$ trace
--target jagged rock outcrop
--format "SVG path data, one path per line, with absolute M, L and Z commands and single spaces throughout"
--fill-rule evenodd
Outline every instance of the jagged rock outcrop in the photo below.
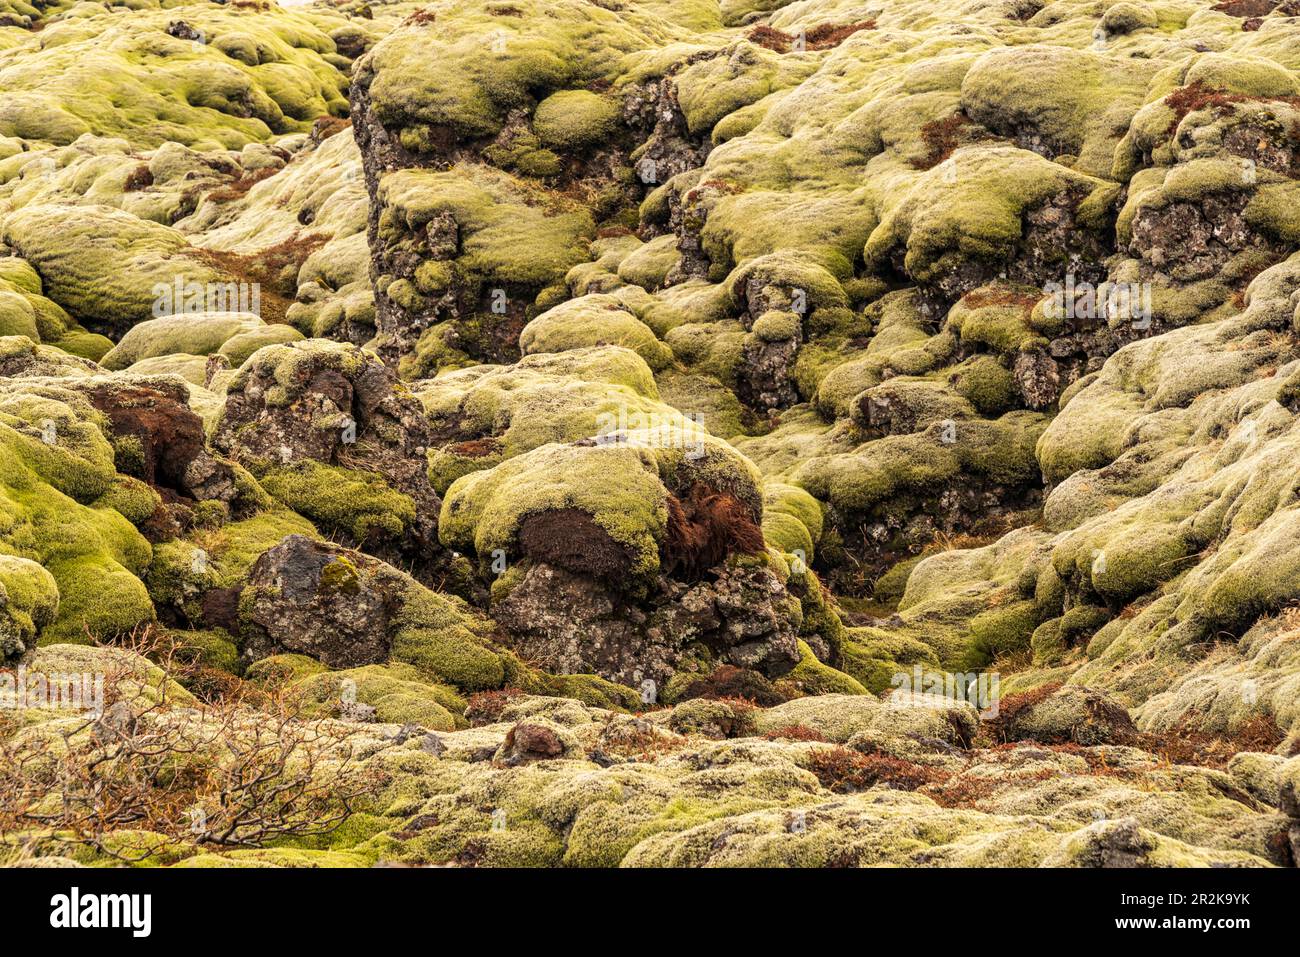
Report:
M 662 687 L 675 672 L 680 661 L 697 645 L 708 649 L 721 664 L 750 668 L 772 677 L 788 673 L 800 660 L 797 644 L 803 614 L 781 580 L 769 570 L 725 567 L 716 571 L 716 579 L 689 585 L 663 580 L 645 603 L 631 603 L 616 590 L 589 577 L 542 563 L 531 565 L 504 600 L 494 605 L 491 613 L 523 656 L 562 671 L 591 672 L 635 688 L 647 679 Z
M 227 384 L 225 406 L 213 437 L 214 446 L 249 467 L 274 496 L 311 518 L 332 527 L 360 543 L 429 560 L 435 557 L 439 497 L 428 482 L 426 454 L 432 444 L 432 432 L 418 401 L 375 356 L 351 345 L 315 341 L 269 347 L 256 352 Z
M 502 682 L 503 666 L 487 640 L 492 628 L 458 599 L 430 592 L 402 571 L 361 553 L 294 534 L 261 555 L 253 565 L 239 600 L 244 653 L 251 661 L 282 653 L 305 654 L 332 668 L 352 668 L 394 660 L 413 664 L 427 675 L 469 689 L 491 688 Z

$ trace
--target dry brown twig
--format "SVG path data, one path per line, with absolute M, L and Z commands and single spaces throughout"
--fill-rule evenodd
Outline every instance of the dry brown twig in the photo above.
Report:
M 216 848 L 262 847 L 276 838 L 321 836 L 337 829 L 381 783 L 381 776 L 360 764 L 355 739 L 362 729 L 339 721 L 303 720 L 299 698 L 280 691 L 259 698 L 262 706 L 254 711 L 239 695 L 198 706 L 172 700 L 175 646 L 151 633 L 133 635 L 126 646 L 138 653 L 147 649 L 166 678 L 147 700 L 132 692 L 142 682 L 136 661 L 126 656 L 106 674 L 103 713 L 86 713 L 37 724 L 27 733 L 13 717 L 0 721 L 0 835 L 19 835 L 18 848 L 47 841 L 87 846 L 125 863 L 139 863 L 154 855 L 162 843 L 181 842 Z M 160 836 L 139 842 L 112 839 L 120 831 L 144 831 Z

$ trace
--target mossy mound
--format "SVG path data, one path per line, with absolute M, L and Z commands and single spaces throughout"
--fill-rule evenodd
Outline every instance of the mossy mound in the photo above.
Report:
M 1102 248 L 1119 189 L 1113 184 L 1079 174 L 1020 149 L 998 146 L 960 148 L 946 161 L 953 165 L 928 171 L 908 194 L 901 196 L 872 234 L 866 246 L 866 256 L 874 262 L 896 257 L 909 275 L 951 297 L 981 284 L 970 276 L 993 276 L 1003 271 L 1039 285 L 1064 271 L 1071 257 L 1088 254 L 1087 242 Z M 1033 252 L 1034 234 L 1025 227 L 1025 214 L 1044 204 L 1056 205 L 1072 221 L 1071 242 L 1080 244 L 1075 250 L 1056 241 Z
M 225 357 L 231 366 L 238 367 L 262 346 L 304 338 L 292 327 L 267 324 L 253 314 L 233 313 L 202 313 L 174 315 L 145 321 L 133 326 L 101 361 L 104 368 L 115 371 L 125 369 L 143 360 L 179 354 L 205 357 L 215 354 Z
M 479 344 L 459 349 L 443 335 L 442 346 L 488 358 L 502 348 L 515 349 L 511 342 L 493 344 L 493 328 L 522 315 L 541 290 L 559 281 L 570 267 L 583 260 L 595 227 L 586 209 L 559 196 L 543 197 L 532 186 L 485 166 L 464 164 L 445 172 L 403 169 L 386 175 L 379 185 L 377 200 L 381 209 L 377 237 L 383 251 L 375 275 L 381 333 L 408 347 L 412 320 L 419 330 L 433 327 L 447 313 L 451 301 L 472 303 L 483 327 Z M 387 319 L 389 309 L 400 310 L 401 325 Z M 422 235 L 431 228 L 436 236 L 431 249 Z
M 475 366 L 453 371 L 413 385 L 440 439 L 438 450 L 430 452 L 430 479 L 441 494 L 463 474 L 492 467 L 502 461 L 549 443 L 564 443 L 639 427 L 694 432 L 696 427 L 672 406 L 661 401 L 651 369 L 632 351 L 617 345 L 530 355 L 511 367 Z
M 6 517 L 0 537 L 0 549 L 11 556 L 34 560 L 52 574 L 59 587 L 58 615 L 39 633 L 43 643 L 114 637 L 154 618 L 154 609 L 139 579 L 151 557 L 150 545 L 120 512 L 97 501 L 110 489 L 115 475 L 113 448 L 100 428 L 101 419 L 83 398 L 51 387 L 45 395 L 10 386 L 0 394 L 0 443 L 5 450 L 0 470 L 0 497 Z M 28 616 L 36 609 L 19 597 L 19 612 Z
M 407 149 L 432 151 L 435 131 L 446 129 L 459 139 L 472 140 L 498 133 L 511 109 L 535 104 L 546 92 L 581 87 L 599 79 L 614 79 L 621 56 L 685 31 L 674 31 L 669 4 L 656 11 L 638 9 L 616 12 L 567 0 L 552 5 L 528 1 L 511 8 L 483 8 L 481 4 L 457 3 L 437 14 L 436 25 L 413 18 L 376 46 L 360 69 L 377 118 L 385 126 L 399 133 Z M 579 107 L 585 107 L 587 128 L 601 112 L 592 108 L 591 101 L 569 95 L 569 108 L 560 102 L 555 112 L 565 114 L 565 123 L 575 123 Z M 543 112 L 542 129 L 547 129 L 546 108 Z M 654 14 L 670 14 L 667 22 Z
M 90 333 L 76 323 L 62 307 L 44 295 L 41 277 L 31 265 L 19 257 L 13 256 L 0 260 L 0 337 L 23 337 L 35 343 L 50 344 L 69 354 L 91 360 L 98 360 L 112 347 L 112 342 L 103 336 Z
M 59 599 L 58 585 L 52 575 L 36 562 L 16 556 L 0 556 L 0 611 L 5 616 L 0 621 L 0 660 L 8 661 L 24 656 L 35 644 L 35 637 L 43 627 L 53 621 L 57 614 Z
M 44 43 L 34 45 L 5 74 L 10 95 L 0 116 L 0 134 L 63 145 L 88 132 L 103 136 L 120 136 L 147 148 L 169 140 L 200 147 L 237 148 L 281 132 L 307 131 L 318 116 L 345 112 L 345 58 L 336 58 L 336 43 L 308 18 L 278 10 L 228 11 L 203 7 L 187 11 L 184 20 L 167 10 L 124 11 L 116 15 L 91 8 L 44 27 Z
M 651 329 L 613 297 L 594 295 L 572 300 L 545 312 L 528 323 L 520 334 L 520 348 L 524 355 L 563 352 L 571 349 L 604 345 L 622 346 L 635 352 L 653 369 L 662 369 L 672 358 L 672 351 L 657 339 Z
M 194 286 L 205 298 L 208 288 L 225 290 L 228 283 L 238 289 L 238 280 L 209 264 L 176 230 L 106 206 L 28 206 L 8 215 L 0 225 L 0 236 L 39 272 L 45 294 L 77 320 L 95 329 L 121 334 L 134 325 L 173 310 L 168 309 L 174 290 Z
M 453 687 L 428 683 L 414 666 L 395 664 L 312 674 L 300 679 L 291 686 L 294 692 L 300 692 L 308 703 L 305 714 L 349 715 L 357 703 L 374 708 L 373 719 L 385 724 L 414 725 L 433 731 L 451 731 L 468 724 L 463 715 L 467 703 Z M 264 669 L 274 665 L 276 658 L 267 658 L 258 664 Z
M 551 512 L 577 511 L 591 520 L 593 535 L 608 542 L 592 560 L 608 564 L 605 575 L 619 569 L 633 579 L 652 577 L 660 567 L 660 551 L 668 525 L 668 497 L 678 491 L 684 494 L 697 484 L 734 496 L 749 507 L 754 516 L 762 514 L 756 469 L 724 443 L 693 427 L 683 430 L 679 425 L 674 441 L 665 441 L 657 431 L 612 432 L 601 440 L 568 445 L 550 444 L 511 459 L 487 471 L 476 472 L 455 481 L 447 492 L 440 521 L 440 535 L 447 546 L 472 551 L 486 564 L 498 550 L 509 559 L 521 556 L 519 537 L 521 524 L 529 517 Z

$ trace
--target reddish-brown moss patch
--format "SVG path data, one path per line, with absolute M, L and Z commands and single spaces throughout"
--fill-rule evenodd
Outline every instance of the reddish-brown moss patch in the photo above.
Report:
M 498 722 L 507 705 L 514 699 L 523 695 L 522 691 L 516 688 L 507 688 L 499 690 L 493 690 L 476 693 L 469 698 L 464 716 L 475 727 Z
M 1010 694 L 1002 697 L 999 702 L 997 716 L 986 723 L 984 729 L 988 735 L 1001 745 L 1011 741 L 1010 735 L 1017 719 L 1030 709 L 1053 695 L 1064 685 L 1058 681 L 1048 683 L 1028 691 Z
M 267 323 L 284 323 L 288 307 L 294 302 L 298 271 L 309 256 L 329 241 L 329 236 L 317 234 L 304 235 L 300 234 L 252 255 L 245 255 L 219 250 L 200 250 L 201 255 L 215 266 L 241 280 L 260 285 L 262 317 Z
M 421 8 L 410 15 L 402 22 L 402 26 L 409 25 L 426 25 L 433 24 L 436 20 L 435 14 L 431 11 L 425 8 Z
M 715 567 L 732 553 L 752 554 L 764 551 L 765 540 L 751 510 L 733 495 L 696 484 L 684 498 L 668 496 L 668 523 L 661 555 L 661 565 L 665 573 L 695 580 L 706 570 Z
M 241 198 L 246 195 L 253 186 L 278 172 L 278 168 L 266 167 L 246 173 L 233 183 L 227 186 L 218 188 L 208 193 L 206 199 L 218 202 L 227 202 Z
M 1139 746 L 1171 763 L 1195 765 L 1217 769 L 1224 769 L 1236 754 L 1245 751 L 1271 753 L 1282 744 L 1286 736 L 1271 715 L 1258 715 L 1249 719 L 1236 729 L 1226 734 L 1209 733 L 1196 729 L 1190 719 L 1170 732 L 1157 735 L 1147 734 L 1141 736 Z
M 720 665 L 708 675 L 692 681 L 676 700 L 683 701 L 697 698 L 739 700 L 763 707 L 775 706 L 787 700 L 765 677 L 756 672 L 730 665 Z
M 929 121 L 921 127 L 920 134 L 927 151 L 923 157 L 910 161 L 913 168 L 924 170 L 933 168 L 948 159 L 954 150 L 969 140 L 987 139 L 990 135 L 978 126 L 963 113 L 959 112 L 942 119 Z
M 448 451 L 458 456 L 469 458 L 481 458 L 500 452 L 503 446 L 499 440 L 490 437 L 465 441 L 451 446 Z
M 851 35 L 864 30 L 875 30 L 878 22 L 872 19 L 848 24 L 821 24 L 803 33 L 802 50 L 822 50 L 836 47 Z M 747 38 L 752 42 L 775 52 L 784 53 L 799 49 L 799 34 L 790 34 L 761 23 L 749 31 Z
M 1174 111 L 1175 115 L 1167 130 L 1171 134 L 1188 114 L 1203 109 L 1214 109 L 1218 115 L 1226 115 L 1234 104 L 1250 102 L 1280 102 L 1300 107 L 1300 97 L 1295 96 L 1283 97 L 1264 97 L 1226 92 L 1209 87 L 1199 80 L 1168 94 L 1163 101 Z
M 883 786 L 897 790 L 914 791 L 923 786 L 944 780 L 947 776 L 942 771 L 879 753 L 864 753 L 841 747 L 814 750 L 808 757 L 808 768 L 818 779 L 822 786 L 837 793 L 848 793 L 865 790 L 875 786 Z
M 127 177 L 123 186 L 124 192 L 133 192 L 142 190 L 152 185 L 154 180 L 151 170 L 147 164 L 139 164 Z
M 967 293 L 961 300 L 962 304 L 973 309 L 991 306 L 1013 305 L 1018 306 L 1027 311 L 1032 310 L 1041 297 L 1012 289 L 995 287 L 993 288 L 980 288 Z
M 314 121 L 310 137 L 314 142 L 319 143 L 351 127 L 351 119 L 326 115 L 319 117 Z
M 1257 18 L 1266 16 L 1274 10 L 1277 5 L 1277 0 L 1226 0 L 1215 5 L 1211 8 L 1215 11 L 1225 13 L 1231 16 Z

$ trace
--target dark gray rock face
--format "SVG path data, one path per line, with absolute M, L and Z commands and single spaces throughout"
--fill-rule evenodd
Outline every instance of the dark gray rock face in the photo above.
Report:
M 482 362 L 505 363 L 520 359 L 518 336 L 528 321 L 544 309 L 537 297 L 563 275 L 548 282 L 495 280 L 489 285 L 471 271 L 457 270 L 445 289 L 414 298 L 395 292 L 418 282 L 416 269 L 430 261 L 451 264 L 464 254 L 465 229 L 446 211 L 416 229 L 391 214 L 379 185 L 384 176 L 397 170 L 446 170 L 462 163 L 484 165 L 529 178 L 543 176 L 558 192 L 579 197 L 594 221 L 615 220 L 620 210 L 633 211 L 648 194 L 680 173 L 701 167 L 713 144 L 706 135 L 690 133 L 672 74 L 704 55 L 686 57 L 665 76 L 630 85 L 621 94 L 621 111 L 601 144 L 578 146 L 552 142 L 543 171 L 520 158 L 538 155 L 534 103 L 516 104 L 504 111 L 497 132 L 477 138 L 445 126 L 418 124 L 413 118 L 384 115 L 375 105 L 371 90 L 383 72 L 368 55 L 358 59 L 349 90 L 353 131 L 361 153 L 369 197 L 368 235 L 375 292 L 377 348 L 385 361 L 396 366 L 429 344 L 424 335 L 439 339 L 435 346 Z M 643 231 L 646 238 L 670 230 L 667 222 L 649 222 Z M 688 278 L 680 270 L 674 281 Z
M 433 444 L 432 429 L 420 403 L 381 361 L 356 346 L 302 347 L 292 346 L 267 348 L 256 354 L 230 384 L 225 409 L 212 444 L 258 474 L 269 468 L 309 460 L 377 474 L 391 488 L 413 499 L 417 515 L 401 542 L 367 542 L 367 547 L 390 545 L 400 552 L 426 555 L 437 551 L 437 517 L 442 502 L 428 481 L 426 450 Z
M 385 586 L 383 575 L 365 574 L 381 563 L 349 550 L 294 534 L 264 553 L 255 563 L 242 596 L 245 624 L 251 627 L 245 655 L 254 660 L 285 652 L 307 654 L 333 668 L 348 668 L 387 661 L 389 651 L 388 620 L 400 598 L 396 588 Z
M 542 562 L 531 566 L 509 596 L 491 610 L 524 658 L 545 662 L 549 671 L 595 674 L 633 687 L 648 679 L 662 684 L 672 675 L 692 644 L 704 644 L 721 663 L 754 669 L 772 677 L 788 672 L 798 661 L 799 603 L 768 569 L 720 565 L 694 585 L 661 577 L 655 594 L 644 601 L 632 600 L 591 576 L 576 574 Z
M 1248 249 L 1258 249 L 1280 259 L 1284 252 L 1281 245 L 1269 240 L 1247 221 L 1245 209 L 1250 199 L 1249 194 L 1208 194 L 1196 202 L 1174 202 L 1162 208 L 1140 211 L 1133 221 L 1130 251 L 1141 259 L 1146 269 L 1161 273 L 1181 284 L 1215 277 L 1236 254 Z

